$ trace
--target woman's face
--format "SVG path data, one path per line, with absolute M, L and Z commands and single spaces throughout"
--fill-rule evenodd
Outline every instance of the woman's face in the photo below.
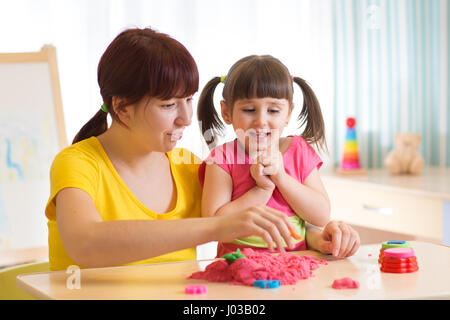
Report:
M 130 118 L 129 128 L 131 129 L 139 144 L 152 151 L 163 152 L 171 151 L 175 147 L 177 142 L 182 138 L 184 128 L 190 125 L 193 113 L 192 106 L 192 96 L 181 98 L 174 98 L 167 100 L 161 100 L 157 98 L 144 98 L 135 106 L 133 114 Z

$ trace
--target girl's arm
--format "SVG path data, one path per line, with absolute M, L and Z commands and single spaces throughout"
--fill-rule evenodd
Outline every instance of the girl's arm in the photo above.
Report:
M 318 172 L 316 168 L 313 170 L 303 184 L 298 181 L 286 173 L 283 166 L 280 173 L 272 176 L 271 178 L 286 201 L 300 218 L 314 225 L 322 227 L 328 223 L 330 218 L 330 202 L 326 191 L 323 185 Z
M 229 214 L 256 205 L 266 204 L 272 195 L 274 185 L 263 188 L 257 185 L 248 191 L 243 195 L 231 202 L 233 186 L 233 180 L 227 172 L 216 164 L 208 164 L 205 169 L 205 177 L 202 196 L 202 217 L 209 217 Z

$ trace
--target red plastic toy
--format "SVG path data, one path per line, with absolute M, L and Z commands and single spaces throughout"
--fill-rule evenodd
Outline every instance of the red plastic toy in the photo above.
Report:
M 393 273 L 409 273 L 417 271 L 419 268 L 417 263 L 417 259 L 412 248 L 391 248 L 384 250 L 382 261 L 380 269 L 382 272 Z
M 390 241 L 383 242 L 379 254 L 378 263 L 381 264 L 382 262 L 383 257 L 383 253 L 385 249 L 396 248 L 411 248 L 411 246 L 409 242 L 402 240 L 388 240 Z

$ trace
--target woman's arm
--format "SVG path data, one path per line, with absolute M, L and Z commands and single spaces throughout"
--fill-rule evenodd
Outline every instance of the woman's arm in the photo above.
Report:
M 206 166 L 205 171 L 205 177 L 202 196 L 202 216 L 207 217 L 229 214 L 256 205 L 265 205 L 269 200 L 273 191 L 273 186 L 265 189 L 258 186 L 254 187 L 237 199 L 231 201 L 233 185 L 232 179 L 227 172 L 216 164 L 211 164 Z
M 134 220 L 102 221 L 93 200 L 85 191 L 75 188 L 67 188 L 60 191 L 56 197 L 56 218 L 61 239 L 68 254 L 75 262 L 84 267 L 100 267 L 115 266 L 150 258 L 171 252 L 194 247 L 200 244 L 212 241 L 228 242 L 240 237 L 255 235 L 262 237 L 268 244 L 272 251 L 275 243 L 279 248 L 283 247 L 282 237 L 289 244 L 293 245 L 292 241 L 282 218 L 283 214 L 265 206 L 252 207 L 226 215 L 212 218 L 196 218 L 173 220 Z
M 56 198 L 56 215 L 59 232 L 65 248 L 74 261 L 83 266 L 96 267 L 119 265 L 150 258 L 162 254 L 196 246 L 201 243 L 211 241 L 211 229 L 204 220 L 195 221 L 193 219 L 158 221 L 152 220 L 133 220 L 103 221 L 91 197 L 84 191 L 74 188 L 67 188 L 60 191 Z M 188 237 L 183 229 L 192 230 Z

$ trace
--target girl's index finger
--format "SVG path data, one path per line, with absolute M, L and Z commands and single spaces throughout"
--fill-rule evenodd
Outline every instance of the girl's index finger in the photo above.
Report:
M 331 243 L 332 241 L 332 252 L 333 256 L 337 257 L 339 253 L 341 245 L 341 242 L 342 234 L 339 228 L 336 228 L 333 233 Z

